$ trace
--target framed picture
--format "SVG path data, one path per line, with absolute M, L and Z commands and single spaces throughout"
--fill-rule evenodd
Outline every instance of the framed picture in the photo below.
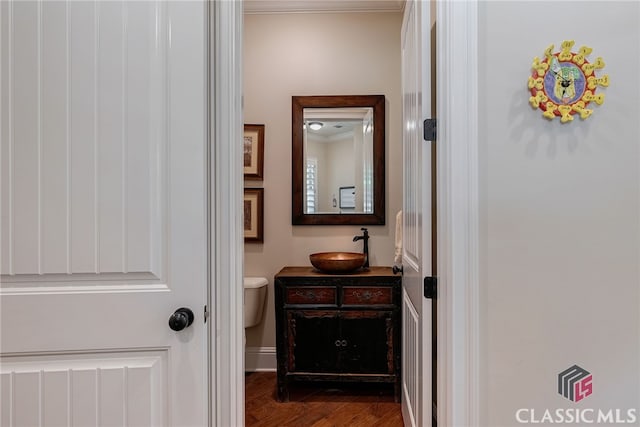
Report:
M 351 186 L 347 187 L 339 187 L 339 200 L 340 198 L 339 205 L 340 209 L 355 209 L 355 186 Z
M 244 154 L 243 158 L 244 164 L 244 179 L 249 180 L 263 180 L 264 151 L 264 141 L 265 125 L 248 124 L 244 124 Z
M 244 241 L 262 243 L 264 238 L 263 233 L 264 205 L 264 189 L 260 188 L 244 188 L 244 205 L 243 209 L 244 213 Z

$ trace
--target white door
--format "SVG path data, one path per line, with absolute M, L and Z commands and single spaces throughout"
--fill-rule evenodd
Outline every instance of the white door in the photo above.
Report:
M 207 326 L 203 313 L 207 296 L 207 2 L 1 1 L 0 6 L 1 97 L 0 112 L 1 149 L 0 426 L 64 425 L 69 426 L 205 426 L 208 421 Z M 194 323 L 179 332 L 168 328 L 169 316 L 180 307 L 193 309 Z
M 417 1 L 407 1 L 405 8 L 402 30 L 402 75 L 403 109 L 403 301 L 402 309 L 403 317 L 402 357 L 403 381 L 402 409 L 405 426 L 430 426 L 432 413 L 432 372 L 431 345 L 432 301 L 423 296 L 423 278 L 432 275 L 431 196 L 431 143 L 423 140 L 423 120 L 430 117 L 431 96 L 430 91 L 430 25 L 429 2 Z

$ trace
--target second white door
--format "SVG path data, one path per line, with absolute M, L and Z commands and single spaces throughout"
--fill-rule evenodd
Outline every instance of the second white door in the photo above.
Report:
M 402 352 L 403 386 L 402 409 L 405 426 L 426 427 L 432 424 L 432 301 L 423 296 L 424 277 L 432 275 L 432 264 L 431 143 L 423 140 L 423 120 L 430 117 L 431 108 L 430 71 L 429 63 L 431 56 L 429 2 L 417 1 L 406 1 L 402 30 L 402 84 L 403 106 L 403 226 L 402 234 L 403 254 L 403 300 L 402 305 L 403 325 Z

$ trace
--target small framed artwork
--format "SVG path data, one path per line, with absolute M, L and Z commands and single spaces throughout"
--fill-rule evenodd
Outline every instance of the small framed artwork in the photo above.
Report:
M 243 206 L 244 216 L 244 242 L 251 242 L 262 243 L 264 239 L 263 231 L 264 209 L 264 189 L 260 188 L 244 188 L 244 202 Z
M 264 155 L 264 142 L 265 126 L 263 125 L 251 124 L 244 124 L 244 154 L 243 158 L 244 164 L 244 179 L 249 180 L 263 180 Z
M 351 186 L 347 187 L 339 187 L 339 200 L 340 198 L 339 205 L 340 209 L 355 209 L 355 186 Z

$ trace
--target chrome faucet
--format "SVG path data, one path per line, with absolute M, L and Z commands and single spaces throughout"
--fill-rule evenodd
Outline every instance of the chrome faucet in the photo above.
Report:
M 368 244 L 369 236 L 368 229 L 366 228 L 361 228 L 362 232 L 363 230 L 363 235 L 358 235 L 353 238 L 354 243 L 355 242 L 359 240 L 363 240 L 364 241 L 363 252 L 365 256 L 365 261 L 363 267 L 364 268 L 368 268 L 369 266 L 369 261 Z

